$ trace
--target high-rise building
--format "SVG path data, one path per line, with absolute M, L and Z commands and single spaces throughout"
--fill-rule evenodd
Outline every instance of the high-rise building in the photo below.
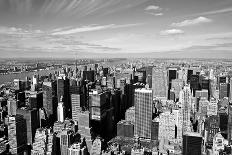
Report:
M 68 155 L 68 147 L 74 143 L 75 133 L 74 135 L 73 131 L 67 130 L 65 130 L 61 132 L 60 135 L 60 141 L 61 155 Z
M 71 94 L 71 98 L 72 110 L 72 120 L 76 122 L 78 122 L 78 114 L 81 110 L 81 95 L 79 94 Z
M 125 119 L 127 121 L 132 122 L 130 123 L 135 124 L 135 107 L 130 107 L 130 108 L 126 110 Z
M 171 114 L 170 111 L 166 111 L 166 112 L 161 113 L 159 119 L 159 140 L 163 139 L 167 140 L 171 140 L 170 141 L 175 139 L 175 125 L 176 123 L 175 116 L 172 112 Z
M 187 79 L 188 83 L 190 83 L 190 79 L 193 74 L 193 70 L 192 69 L 188 69 L 187 74 Z
M 174 68 L 170 67 L 172 68 L 168 68 L 168 99 L 170 99 L 170 91 L 172 84 L 172 80 L 173 80 L 177 79 L 178 75 L 177 73 L 178 69 L 179 68 Z
M 201 155 L 202 137 L 200 134 L 196 133 L 185 133 L 183 136 L 183 155 Z
M 42 128 L 38 128 L 36 131 L 35 137 L 35 141 L 33 143 L 31 153 L 33 155 L 44 154 L 51 155 L 53 150 L 53 132 L 52 134 L 51 129 Z
M 68 78 L 64 76 L 65 77 L 59 76 L 57 80 L 57 97 L 59 102 L 62 95 L 63 101 L 63 102 L 65 109 L 65 117 L 71 118 L 72 111 L 71 110 L 71 105 L 69 91 L 69 87 L 70 83 Z
M 156 97 L 166 97 L 167 99 L 168 95 L 168 85 L 167 81 L 168 81 L 167 77 L 167 73 L 166 73 L 165 69 L 161 68 L 153 68 L 152 73 L 152 82 L 153 96 Z
M 232 143 L 232 107 L 231 102 L 228 107 L 228 131 L 227 129 L 228 133 L 228 137 L 229 145 L 231 145 Z
M 179 100 L 182 105 L 181 108 L 182 106 L 183 116 L 183 132 L 186 133 L 184 132 L 189 132 L 191 131 L 190 126 L 191 123 L 190 120 L 191 104 L 190 106 L 191 100 L 191 92 L 190 87 L 188 84 L 186 87 L 185 85 L 183 89 L 180 93 L 180 95 Z
M 15 116 L 16 115 L 16 111 L 18 107 L 17 108 L 17 103 L 15 99 L 11 98 L 9 98 L 7 102 L 7 105 L 8 109 L 7 107 L 8 111 L 8 115 L 11 116 Z
M 229 87 L 228 83 L 220 83 L 219 88 L 219 99 L 223 99 L 225 97 L 229 97 Z
M 58 104 L 57 111 L 57 120 L 61 122 L 64 122 L 65 116 L 65 109 L 64 104 L 62 100 L 62 96 L 61 98 L 61 100 Z
M 155 119 L 152 120 L 151 135 L 151 140 L 158 140 L 159 134 L 159 120 Z
M 152 123 L 153 105 L 153 91 L 150 89 L 146 89 L 142 88 L 144 89 L 136 89 L 135 92 L 135 135 L 137 135 L 140 137 L 147 139 L 151 139 L 151 127 Z
M 207 113 L 208 116 L 212 116 L 217 115 L 218 108 L 218 104 L 216 103 L 218 103 L 216 99 L 212 98 L 211 97 L 208 108 Z
M 207 116 L 208 109 L 209 105 L 209 101 L 205 98 L 201 98 L 199 101 L 199 114 L 200 112 L 202 116 Z
M 182 79 L 176 79 L 172 80 L 172 82 L 171 88 L 173 88 L 174 89 L 175 97 L 179 99 L 179 94 L 182 89 L 184 85 L 184 83 Z
M 211 116 L 207 118 L 206 117 L 205 123 L 205 127 L 206 143 L 207 145 L 212 146 L 213 144 L 213 139 L 215 135 L 219 132 L 219 117 L 217 116 Z
M 126 137 L 128 137 L 133 138 L 134 136 L 134 124 L 133 124 L 129 121 L 121 120 L 123 121 L 118 122 L 117 125 L 117 136 Z
M 199 79 L 199 75 L 191 75 L 190 80 L 190 87 L 193 92 L 194 97 L 195 95 L 195 91 L 200 89 Z
M 24 120 L 26 124 L 27 141 L 27 144 L 31 144 L 33 143 L 37 127 L 38 129 L 40 125 L 38 110 L 37 109 L 33 109 L 19 108 L 21 109 L 17 109 L 17 115 L 19 115 L 24 118 Z
M 224 150 L 225 145 L 224 147 L 225 141 L 224 143 L 225 140 L 221 133 L 219 132 L 214 136 L 213 141 L 213 145 L 212 150 L 213 148 L 213 153 L 214 155 L 218 155 L 221 150 Z
M 52 123 L 56 120 L 57 110 L 58 102 L 57 98 L 56 94 L 57 96 L 57 87 L 56 89 L 57 83 L 54 81 L 50 82 L 43 82 L 42 88 L 43 92 L 43 107 L 45 110 L 47 114 L 48 120 L 49 118 L 49 124 L 54 124 Z
M 12 116 L 8 117 L 8 139 L 10 148 L 9 151 L 14 155 L 22 155 L 26 148 L 27 142 L 27 134 L 25 129 L 27 128 L 26 125 L 26 123 L 23 117 L 24 116 L 18 115 L 14 116 Z
M 206 98 L 208 101 L 209 95 L 208 94 L 208 90 L 204 89 L 202 90 L 196 90 L 195 95 L 196 98 Z
M 87 146 L 83 146 L 83 148 L 81 143 L 75 143 L 69 147 L 68 150 L 68 155 L 87 155 L 88 153 L 86 147 Z
M 26 92 L 26 95 L 28 103 L 28 107 L 32 109 L 35 108 L 37 108 L 38 109 L 43 107 L 43 92 L 39 91 L 41 92 L 33 91 L 30 91 Z
M 83 71 L 83 80 L 87 80 L 91 82 L 94 82 L 95 80 L 95 74 L 94 70 L 90 70 L 92 71 Z

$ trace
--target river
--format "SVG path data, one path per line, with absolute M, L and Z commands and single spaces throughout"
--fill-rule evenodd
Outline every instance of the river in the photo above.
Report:
M 30 72 L 14 73 L 2 75 L 0 75 L 0 85 L 5 83 L 7 82 L 11 82 L 15 79 L 25 80 L 26 76 L 27 77 L 33 78 L 31 77 L 35 74 L 37 74 L 41 76 L 48 75 L 50 73 L 55 73 L 53 72 L 58 71 L 61 69 L 56 69 L 54 70 L 43 70 L 31 72 Z

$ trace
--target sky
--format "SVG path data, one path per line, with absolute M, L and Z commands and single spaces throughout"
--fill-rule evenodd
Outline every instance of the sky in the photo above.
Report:
M 140 55 L 148 57 L 150 53 L 155 53 L 161 56 L 166 56 L 171 52 L 177 52 L 176 57 L 180 52 L 182 56 L 199 56 L 197 57 L 215 56 L 223 58 L 232 58 L 232 0 L 0 0 L 0 53 L 2 58 L 23 57 L 66 58 L 82 57 L 115 56 L 119 57 L 124 55 L 131 56 Z

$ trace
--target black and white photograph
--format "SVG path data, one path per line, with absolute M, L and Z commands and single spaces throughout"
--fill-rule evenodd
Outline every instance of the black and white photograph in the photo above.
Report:
M 0 0 L 0 155 L 232 155 L 232 0 Z

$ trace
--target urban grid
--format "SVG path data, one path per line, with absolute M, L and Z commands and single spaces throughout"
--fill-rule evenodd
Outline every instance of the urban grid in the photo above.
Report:
M 232 155 L 232 0 L 0 0 L 0 155 Z

